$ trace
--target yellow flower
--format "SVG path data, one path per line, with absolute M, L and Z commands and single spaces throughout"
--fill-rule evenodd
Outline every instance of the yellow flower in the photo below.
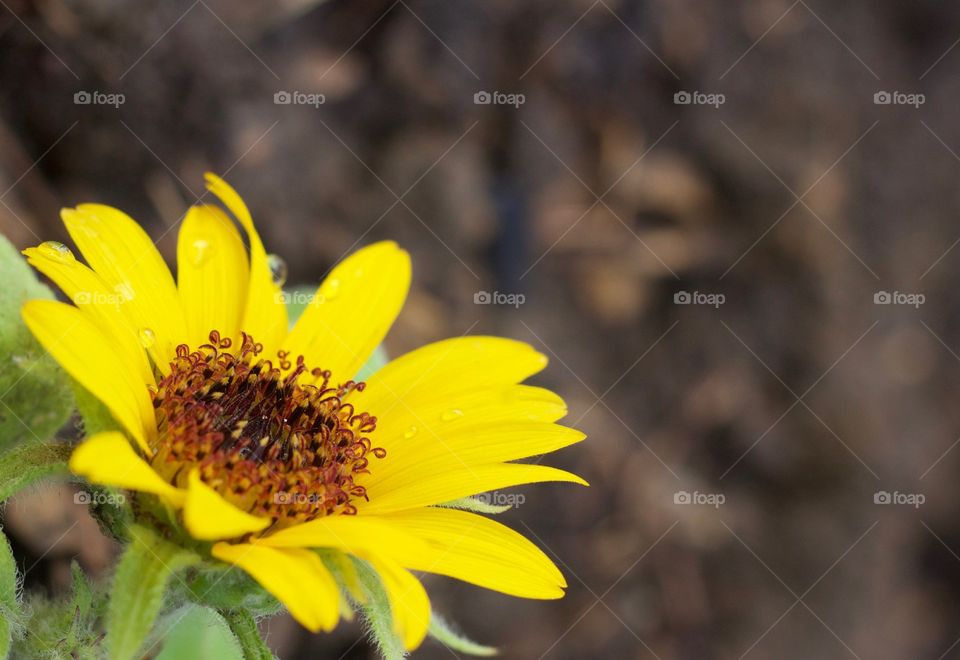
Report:
M 74 451 L 70 469 L 92 482 L 146 494 L 144 502 L 159 502 L 194 539 L 208 543 L 211 556 L 245 570 L 312 631 L 332 629 L 338 622 L 340 595 L 331 572 L 313 549 L 328 549 L 335 558 L 360 557 L 379 574 L 389 599 L 396 631 L 408 650 L 422 642 L 431 616 L 427 594 L 411 570 L 445 575 L 521 598 L 561 598 L 566 581 L 549 558 L 519 533 L 476 513 L 439 505 L 494 489 L 546 481 L 585 482 L 577 476 L 551 467 L 512 461 L 553 451 L 584 439 L 581 432 L 555 424 L 567 411 L 562 399 L 547 390 L 518 383 L 545 367 L 547 359 L 524 343 L 495 337 L 463 337 L 433 343 L 393 360 L 361 384 L 352 380 L 383 339 L 404 303 L 411 277 L 410 255 L 390 241 L 362 248 L 333 269 L 293 328 L 289 329 L 284 297 L 245 203 L 226 182 L 210 174 L 206 184 L 245 231 L 249 252 L 232 219 L 216 205 L 191 207 L 179 231 L 176 282 L 149 237 L 134 220 L 114 208 L 89 203 L 61 212 L 66 228 L 88 265 L 81 264 L 66 246 L 50 242 L 23 251 L 31 264 L 56 283 L 77 305 L 41 300 L 26 303 L 22 316 L 37 339 L 78 383 L 101 401 L 123 431 L 96 433 Z

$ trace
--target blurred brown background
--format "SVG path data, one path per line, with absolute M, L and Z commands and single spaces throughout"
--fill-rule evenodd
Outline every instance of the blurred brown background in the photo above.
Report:
M 402 243 L 415 257 L 415 289 L 387 345 L 393 355 L 432 340 L 471 331 L 526 339 L 553 358 L 539 381 L 559 391 L 571 405 L 568 423 L 586 430 L 590 440 L 547 460 L 584 475 L 592 488 L 550 485 L 520 489 L 526 501 L 502 518 L 555 556 L 571 586 L 558 602 L 520 601 L 440 578 L 427 579 L 433 601 L 474 638 L 501 646 L 506 658 L 960 658 L 960 449 L 960 409 L 955 398 L 960 379 L 960 212 L 960 46 L 960 5 L 929 1 L 831 3 L 824 0 L 479 2 L 286 0 L 278 3 L 3 0 L 0 12 L 0 230 L 20 246 L 66 237 L 57 209 L 89 200 L 111 203 L 138 217 L 172 262 L 178 220 L 200 193 L 205 169 L 221 172 L 246 197 L 269 249 L 286 257 L 292 283 L 314 283 L 353 246 L 388 237 Z M 64 488 L 50 487 L 41 498 L 17 499 L 4 514 L 32 588 L 63 589 L 74 555 L 94 574 L 107 566 L 112 549 Z M 268 622 L 270 644 L 285 658 L 372 657 L 356 623 L 314 638 L 280 616 Z M 521 306 L 474 304 L 479 291 L 524 294 Z M 75 104 L 77 92 L 124 95 L 122 105 Z M 274 103 L 281 92 L 325 95 L 320 106 Z M 524 94 L 524 104 L 476 104 L 475 93 Z M 447 658 L 452 652 L 428 642 L 416 657 Z

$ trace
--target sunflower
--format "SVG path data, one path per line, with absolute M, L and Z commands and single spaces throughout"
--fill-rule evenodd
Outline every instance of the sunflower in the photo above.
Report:
M 355 252 L 332 270 L 291 329 L 282 287 L 283 264 L 265 250 L 245 203 L 225 181 L 208 173 L 207 188 L 227 208 L 200 204 L 189 209 L 179 230 L 176 281 L 148 236 L 132 218 L 113 208 L 89 203 L 62 211 L 62 218 L 86 265 L 61 243 L 47 242 L 24 251 L 29 263 L 57 284 L 75 304 L 41 300 L 27 302 L 21 314 L 35 337 L 72 377 L 107 408 L 118 429 L 94 434 L 72 452 L 70 470 L 96 484 L 134 491 L 134 511 L 163 510 L 179 530 L 219 561 L 245 570 L 311 631 L 332 630 L 340 617 L 341 591 L 329 567 L 331 556 L 349 593 L 351 557 L 364 561 L 378 574 L 389 601 L 395 631 L 407 649 L 416 648 L 425 636 L 431 614 L 428 596 L 413 571 L 445 575 L 520 598 L 561 598 L 566 582 L 552 561 L 524 536 L 482 515 L 449 504 L 473 495 L 521 484 L 552 481 L 586 483 L 573 474 L 547 466 L 513 462 L 577 443 L 584 434 L 554 423 L 566 414 L 565 403 L 551 391 L 519 383 L 546 367 L 547 358 L 522 342 L 475 335 L 431 343 L 389 362 L 363 382 L 354 379 L 385 336 L 403 305 L 411 279 L 410 255 L 392 242 L 378 242 Z

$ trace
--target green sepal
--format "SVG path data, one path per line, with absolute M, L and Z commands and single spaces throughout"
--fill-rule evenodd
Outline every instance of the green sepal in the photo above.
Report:
M 107 647 L 110 660 L 127 660 L 135 657 L 147 638 L 164 602 L 164 596 L 169 579 L 182 569 L 200 561 L 200 557 L 195 553 L 168 542 L 149 529 L 135 524 L 129 528 L 131 540 L 124 551 L 114 576 L 107 616 Z
M 197 603 L 205 605 L 222 612 L 237 609 L 249 611 L 254 617 L 270 616 L 282 610 L 282 604 L 245 572 L 238 568 L 205 562 L 186 570 L 182 583 L 178 581 L 174 586 L 175 592 Z
M 360 559 L 352 558 L 356 567 L 358 579 L 366 597 L 365 602 L 358 604 L 366 625 L 368 634 L 384 660 L 399 660 L 407 656 L 402 641 L 394 631 L 393 620 L 388 596 L 376 571 L 366 562 Z
M 495 505 L 485 501 L 481 497 L 475 496 L 470 496 L 436 505 L 440 507 L 459 509 L 484 514 L 501 514 L 511 509 L 513 505 Z
M 38 281 L 32 270 L 14 246 L 0 234 L 0 313 L 0 415 L 0 448 L 11 446 L 20 442 L 47 441 L 66 423 L 74 407 L 67 376 L 33 337 L 21 318 L 21 308 L 26 301 L 33 299 L 53 299 L 51 291 Z
M 70 474 L 67 465 L 72 448 L 62 445 L 28 443 L 13 448 L 0 456 L 0 502 L 3 502 L 19 491 L 46 477 Z
M 475 656 L 486 657 L 496 656 L 499 652 L 497 648 L 477 643 L 457 632 L 440 616 L 432 610 L 430 623 L 427 634 L 451 650 Z

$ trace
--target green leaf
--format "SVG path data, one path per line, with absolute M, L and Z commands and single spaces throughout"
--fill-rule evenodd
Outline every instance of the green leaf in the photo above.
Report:
M 22 446 L 16 447 L 0 456 L 0 502 L 4 501 L 20 490 L 45 477 L 69 474 L 67 464 L 72 448 L 65 446 L 28 443 Z
M 454 630 L 445 620 L 434 611 L 431 615 L 431 619 L 428 631 L 429 635 L 452 650 L 476 656 L 487 657 L 498 655 L 498 651 L 495 647 L 485 646 L 472 641 Z
M 0 447 L 10 446 L 19 442 L 49 439 L 64 425 L 74 408 L 67 376 L 34 339 L 19 315 L 24 302 L 33 299 L 53 299 L 51 291 L 38 281 L 32 270 L 14 246 L 5 237 L 0 236 L 0 310 Z
M 8 658 L 14 632 L 20 618 L 20 606 L 18 598 L 18 579 L 16 565 L 9 543 L 5 535 L 0 532 L 0 658 Z
M 511 509 L 513 505 L 495 505 L 484 500 L 482 496 L 469 496 L 444 503 L 436 506 L 448 508 L 460 509 L 483 514 L 501 514 Z
M 190 604 L 170 613 L 168 629 L 165 633 L 160 653 L 156 656 L 156 660 L 181 660 L 185 658 L 215 658 L 219 660 L 248 660 L 261 657 L 272 660 L 273 656 L 259 656 L 245 655 L 240 643 L 225 619 L 214 610 L 200 605 Z
M 161 608 L 168 579 L 177 571 L 195 563 L 201 559 L 194 553 L 167 542 L 149 529 L 133 525 L 130 529 L 131 542 L 125 550 L 118 566 L 114 579 L 107 616 L 107 646 L 111 660 L 127 660 L 135 657 L 146 639 Z
M 225 614 L 226 622 L 244 652 L 241 657 L 247 660 L 274 660 L 274 656 L 262 639 L 254 618 L 247 610 L 231 610 Z
M 406 654 L 402 642 L 393 630 L 393 624 L 389 600 L 379 576 L 373 568 L 363 560 L 354 559 L 360 584 L 366 596 L 366 602 L 361 605 L 361 609 L 368 628 L 368 632 L 384 660 L 398 660 L 404 658 Z

